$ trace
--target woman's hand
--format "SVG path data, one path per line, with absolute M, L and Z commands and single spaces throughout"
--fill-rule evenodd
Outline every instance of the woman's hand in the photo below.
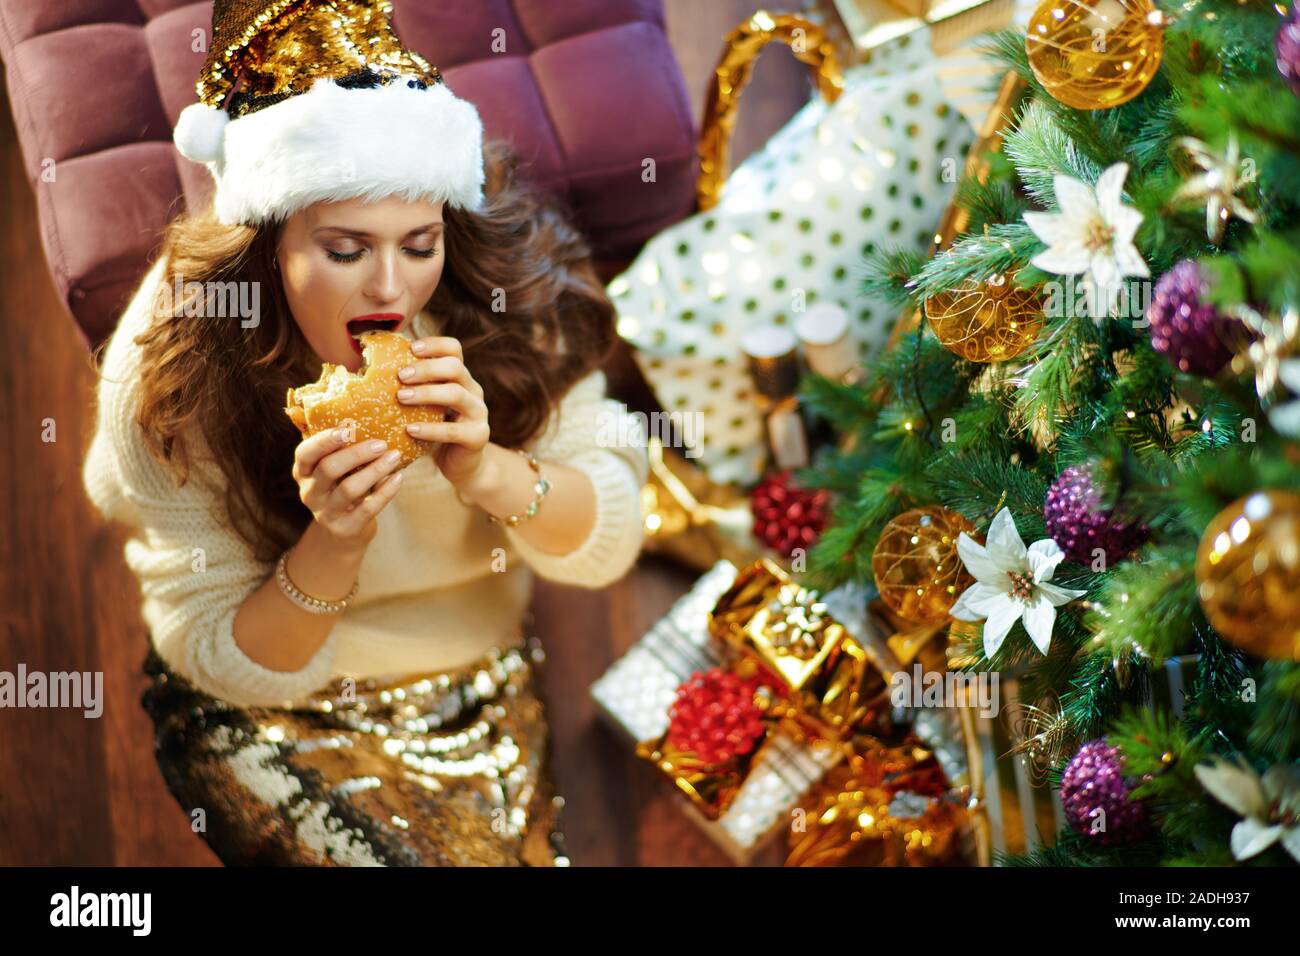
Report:
M 457 339 L 448 337 L 429 337 L 413 342 L 411 348 L 417 360 L 397 373 L 403 386 L 396 395 L 402 404 L 440 406 L 448 411 L 448 420 L 441 423 L 421 423 L 408 425 L 407 430 L 415 439 L 440 443 L 434 452 L 434 461 L 449 481 L 458 488 L 471 482 L 483 467 L 483 452 L 491 440 L 487 407 L 483 399 L 483 390 L 470 374 L 464 363 L 461 345 Z
M 401 474 L 392 474 L 400 459 L 400 452 L 387 450 L 386 443 L 377 440 L 348 444 L 348 429 L 333 429 L 307 438 L 297 446 L 292 474 L 300 489 L 300 499 L 311 510 L 316 522 L 341 545 L 364 548 L 377 532 L 376 516 L 391 500 L 400 486 Z

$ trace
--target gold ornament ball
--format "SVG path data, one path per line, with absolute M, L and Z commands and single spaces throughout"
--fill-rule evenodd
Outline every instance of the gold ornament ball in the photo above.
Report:
M 1266 658 L 1300 661 L 1300 494 L 1271 490 L 1253 493 L 1227 506 L 1206 528 L 1198 549 L 1195 573 L 1200 602 L 1212 626 L 1229 642 L 1252 655 Z
M 1036 290 L 1012 287 L 1011 276 L 996 274 L 987 279 L 970 281 L 950 291 L 929 297 L 924 303 L 925 313 L 937 338 L 946 348 L 970 362 L 989 363 L 1010 360 L 1025 351 L 1036 339 L 1043 324 L 1042 295 Z
M 974 580 L 967 572 L 957 552 L 957 540 L 960 533 L 975 534 L 975 527 L 961 515 L 944 508 L 909 509 L 886 524 L 872 555 L 872 569 L 881 598 L 889 608 L 906 620 L 920 624 L 942 621 L 959 596 Z
M 1102 109 L 1122 105 L 1143 92 L 1159 68 L 1163 52 L 1165 19 L 1149 0 L 1045 0 L 1033 13 L 1027 27 L 1026 46 L 1029 64 L 1038 80 L 1053 97 L 1068 106 L 1080 109 Z

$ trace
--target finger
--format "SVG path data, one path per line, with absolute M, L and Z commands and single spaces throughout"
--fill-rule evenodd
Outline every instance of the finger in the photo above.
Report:
M 340 525 L 346 525 L 348 532 L 354 534 L 360 531 L 368 521 L 372 520 L 394 497 L 401 485 L 403 475 L 399 472 L 382 481 L 374 491 L 357 503 L 350 513 L 340 520 Z
M 348 448 L 327 457 L 318 465 L 315 473 L 305 486 L 301 496 L 303 501 L 314 514 L 338 516 L 347 512 L 355 502 L 357 495 L 350 499 L 337 494 L 341 483 L 347 476 L 379 458 L 387 448 L 386 442 L 374 440 Z
M 460 340 L 450 337 L 427 337 L 413 341 L 411 347 L 413 354 L 422 358 L 448 355 L 463 360 L 463 353 Z
M 415 423 L 406 425 L 408 433 L 419 440 L 457 444 L 476 450 L 486 446 L 490 437 L 490 427 L 486 421 L 457 421 L 437 423 Z
M 293 478 L 297 481 L 301 481 L 310 476 L 321 459 L 332 452 L 337 451 L 348 438 L 347 429 L 339 428 L 318 433 L 300 442 L 295 451 Z
M 458 383 L 471 390 L 477 385 L 464 364 L 460 359 L 449 356 L 420 360 L 399 370 L 398 377 L 403 383 L 410 385 L 435 382 L 453 382 Z
M 336 485 L 336 494 L 340 499 L 340 509 L 344 510 L 352 506 L 372 491 L 377 484 L 395 469 L 402 455 L 394 449 L 369 465 L 349 475 Z
M 355 444 L 335 452 L 322 459 L 317 466 L 316 477 L 324 479 L 332 483 L 336 483 L 349 473 L 375 459 L 387 449 L 387 445 L 384 441 L 376 439 Z
M 439 383 L 405 387 L 398 390 L 397 395 L 398 401 L 405 405 L 431 405 L 454 409 L 458 418 L 475 420 L 486 417 L 487 410 L 484 401 L 461 385 L 456 383 Z

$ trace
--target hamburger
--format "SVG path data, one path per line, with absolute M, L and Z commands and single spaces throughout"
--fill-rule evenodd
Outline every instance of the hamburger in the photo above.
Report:
M 406 431 L 406 424 L 426 422 L 435 423 L 445 420 L 444 410 L 434 406 L 402 405 L 395 394 L 403 386 L 396 373 L 411 363 L 410 340 L 395 332 L 369 331 L 358 336 L 364 362 L 363 369 L 355 374 L 343 366 L 325 363 L 318 381 L 288 391 L 285 411 L 304 437 L 341 427 L 350 429 L 352 442 L 381 439 L 402 455 L 397 471 L 412 463 L 430 447 L 431 443 L 417 440 Z

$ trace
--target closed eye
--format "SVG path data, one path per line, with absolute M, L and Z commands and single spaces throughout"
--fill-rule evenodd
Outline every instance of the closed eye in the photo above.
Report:
M 327 255 L 334 261 L 346 263 L 354 262 L 360 259 L 364 250 L 358 250 L 352 253 L 345 254 L 326 249 Z M 425 259 L 431 258 L 437 254 L 437 248 L 422 250 L 404 248 L 405 252 L 414 257 Z

